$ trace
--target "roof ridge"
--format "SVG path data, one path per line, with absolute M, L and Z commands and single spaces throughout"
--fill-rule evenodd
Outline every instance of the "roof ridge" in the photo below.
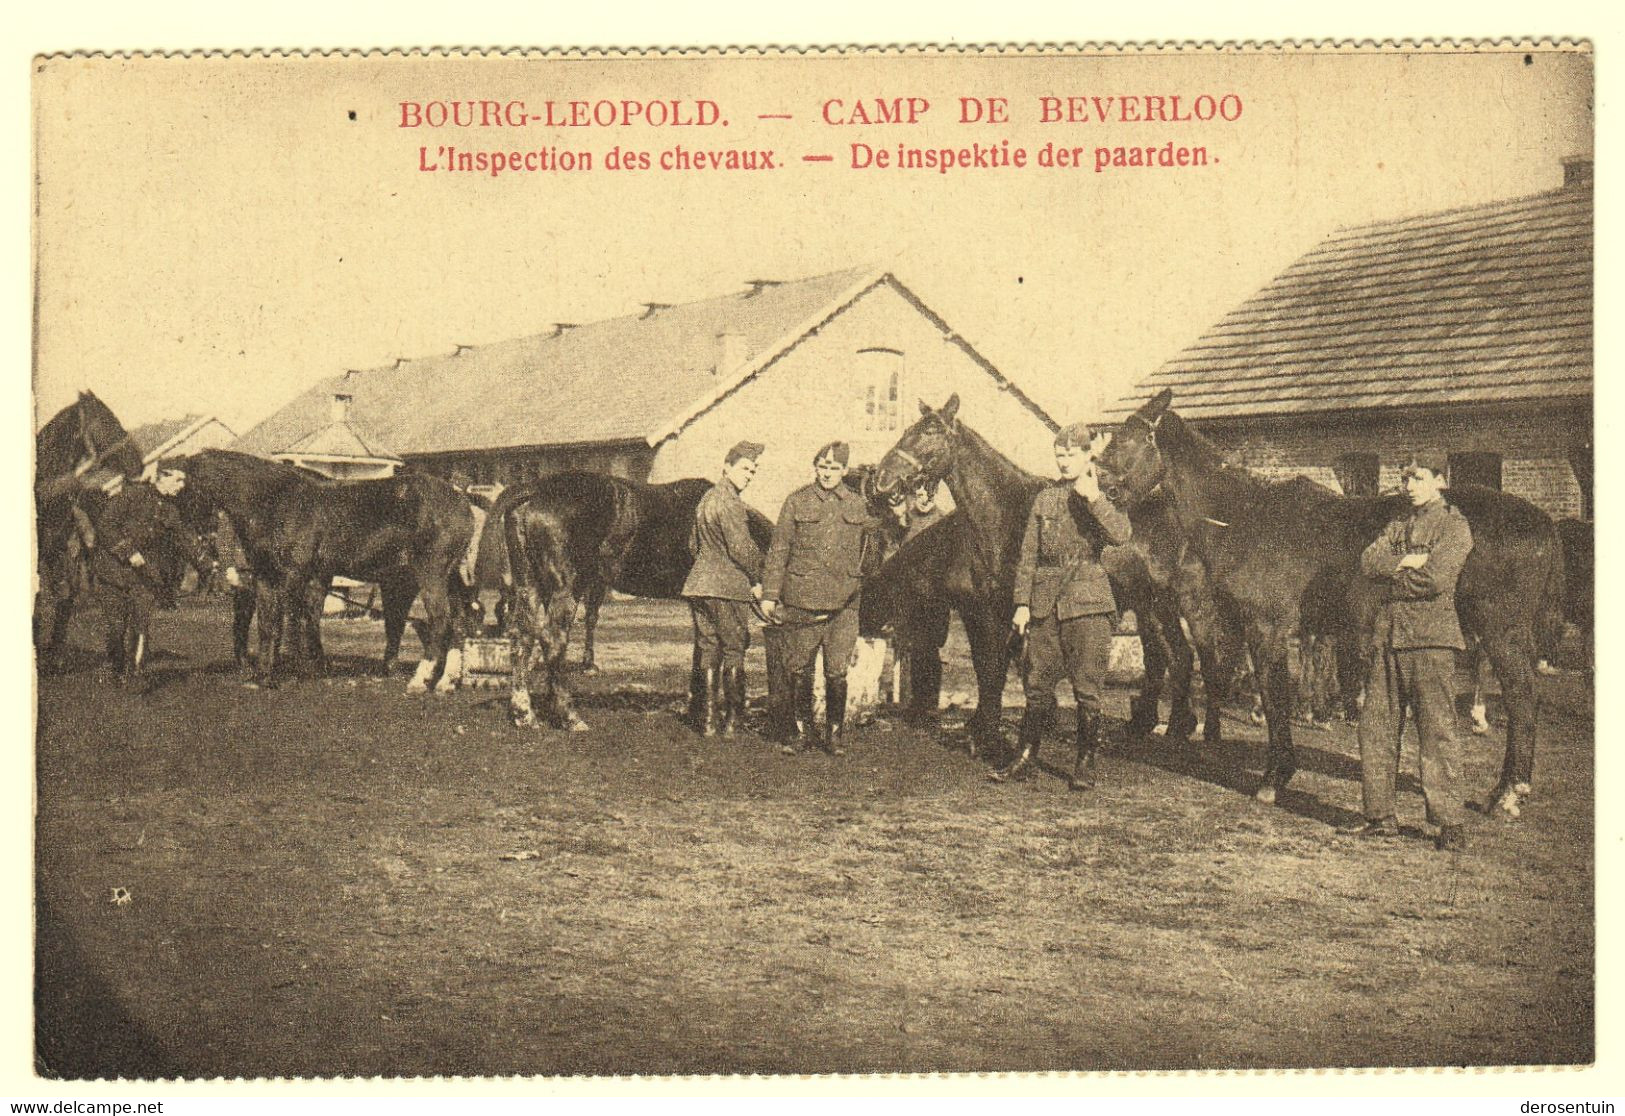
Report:
M 1405 217 L 1389 218 L 1336 228 L 1316 247 L 1341 238 L 1346 234 L 1365 233 L 1382 228 L 1393 228 L 1413 222 L 1423 222 L 1473 213 L 1479 211 L 1504 207 L 1511 208 L 1542 200 L 1555 202 L 1573 199 L 1578 203 L 1583 199 L 1595 203 L 1592 187 L 1587 186 L 1562 186 L 1530 194 L 1415 214 Z

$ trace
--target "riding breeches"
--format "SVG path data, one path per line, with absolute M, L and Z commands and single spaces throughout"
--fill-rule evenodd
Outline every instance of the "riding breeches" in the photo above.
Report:
M 749 619 L 751 614 L 749 605 L 744 602 L 719 598 L 702 597 L 689 599 L 695 644 L 698 651 L 700 668 L 707 670 L 732 667 L 742 669 L 746 652 L 750 645 Z
M 1113 634 L 1113 617 L 1109 614 L 1088 615 L 1061 621 L 1052 613 L 1044 617 L 1034 617 L 1027 628 L 1024 670 L 1024 690 L 1029 704 L 1036 700 L 1052 700 L 1055 688 L 1063 676 L 1070 680 L 1079 711 L 1098 712 L 1110 656 Z
M 852 662 L 859 631 L 859 601 L 855 599 L 844 608 L 826 612 L 815 612 L 781 604 L 775 615 L 783 620 L 779 628 L 783 634 L 784 668 L 789 675 L 799 674 L 811 669 L 819 651 L 823 650 L 825 678 L 830 679 L 844 678 Z

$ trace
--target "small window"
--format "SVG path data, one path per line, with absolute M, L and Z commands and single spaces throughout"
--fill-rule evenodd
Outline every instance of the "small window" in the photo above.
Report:
M 858 351 L 857 388 L 857 426 L 865 433 L 900 433 L 902 429 L 903 354 L 899 351 L 885 348 L 870 348 Z
M 1480 452 L 1454 453 L 1448 455 L 1449 479 L 1450 486 L 1473 485 L 1499 490 L 1502 486 L 1502 459 L 1500 454 Z
M 1333 472 L 1344 494 L 1353 497 L 1372 496 L 1378 494 L 1380 469 L 1379 455 L 1373 453 L 1347 453 L 1338 456 L 1333 465 Z

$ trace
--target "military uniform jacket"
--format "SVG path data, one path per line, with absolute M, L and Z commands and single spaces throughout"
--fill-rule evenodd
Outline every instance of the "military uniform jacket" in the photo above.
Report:
M 1061 620 L 1116 612 L 1117 605 L 1100 555 L 1107 546 L 1126 542 L 1133 531 L 1126 516 L 1101 495 L 1086 504 L 1067 481 L 1042 490 L 1035 499 L 1025 529 L 1014 585 L 1014 604 L 1028 607 L 1036 619 L 1054 614 Z
M 763 557 L 750 533 L 747 509 L 738 492 L 729 481 L 723 480 L 712 487 L 698 503 L 690 539 L 690 550 L 696 558 L 682 589 L 682 596 L 694 598 L 713 598 L 748 602 L 754 599 L 750 588 L 762 580 Z
M 766 559 L 763 581 L 764 598 L 811 611 L 830 611 L 848 606 L 861 591 L 866 551 L 877 545 L 869 536 L 877 525 L 862 497 L 844 485 L 827 492 L 814 483 L 792 492 L 783 505 Z
M 1395 649 L 1446 648 L 1465 649 L 1455 605 L 1456 581 L 1473 545 L 1471 531 L 1464 516 L 1441 498 L 1394 519 L 1361 556 L 1362 573 L 1385 584 L 1386 600 L 1378 615 L 1377 644 Z M 1399 561 L 1408 554 L 1428 554 L 1428 561 L 1418 569 L 1399 570 Z
M 131 482 L 108 502 L 98 524 L 98 547 L 95 568 L 98 582 L 122 588 L 132 588 L 139 584 L 155 587 L 159 584 L 158 561 L 166 550 L 191 555 L 194 548 L 187 543 L 179 513 L 151 484 Z M 130 565 L 130 557 L 139 552 L 149 564 L 139 569 Z

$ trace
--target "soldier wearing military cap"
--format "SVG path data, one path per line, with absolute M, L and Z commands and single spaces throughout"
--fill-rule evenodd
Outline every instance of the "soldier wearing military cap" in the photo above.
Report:
M 799 706 L 802 694 L 810 694 L 810 673 L 819 650 L 824 656 L 826 718 L 822 748 L 833 755 L 845 754 L 841 741 L 847 696 L 847 674 L 858 636 L 858 614 L 866 548 L 875 544 L 870 535 L 877 525 L 862 497 L 843 483 L 850 456 L 848 444 L 837 441 L 823 445 L 814 457 L 815 482 L 791 493 L 784 502 L 766 559 L 761 606 L 769 621 L 781 625 L 784 668 L 790 675 Z M 810 720 L 810 710 L 798 710 L 798 719 Z M 796 751 L 799 745 L 790 742 L 785 751 Z
M 697 507 L 689 544 L 695 560 L 681 592 L 691 606 L 697 662 L 702 673 L 700 729 L 703 736 L 733 735 L 745 712 L 744 656 L 749 646 L 749 622 L 752 602 L 761 600 L 763 557 L 749 531 L 748 511 L 740 495 L 754 477 L 764 445 L 742 440 L 726 453 L 722 478 L 702 497 Z
M 1381 595 L 1359 732 L 1365 824 L 1345 832 L 1360 837 L 1382 838 L 1398 836 L 1395 789 L 1406 705 L 1414 711 L 1418 727 L 1421 779 L 1428 821 L 1439 826 L 1437 846 L 1444 851 L 1465 847 L 1465 814 L 1459 788 L 1460 756 L 1455 731 L 1455 652 L 1465 648 L 1455 606 L 1456 581 L 1474 543 L 1467 519 L 1442 497 L 1449 462 L 1442 454 L 1418 453 L 1411 458 L 1401 474 L 1411 507 L 1394 518 L 1362 554 L 1361 573 L 1379 584 Z
M 1014 629 L 1026 636 L 1024 683 L 1027 703 L 1020 730 L 1018 757 L 993 777 L 1002 781 L 1023 772 L 1034 759 L 1056 707 L 1055 688 L 1063 674 L 1071 681 L 1077 707 L 1077 752 L 1071 786 L 1079 790 L 1094 786 L 1093 768 L 1101 737 L 1100 701 L 1111 648 L 1116 601 L 1101 556 L 1106 547 L 1128 541 L 1132 529 L 1126 516 L 1102 496 L 1096 476 L 1092 450 L 1093 430 L 1085 423 L 1076 423 L 1059 432 L 1053 444 L 1060 481 L 1037 494 L 1027 520 L 1014 583 Z
M 159 604 L 170 601 L 173 589 L 161 576 L 162 559 L 181 555 L 196 564 L 201 564 L 196 545 L 185 530 L 173 499 L 185 488 L 185 473 L 177 468 L 163 468 L 153 482 L 127 483 L 108 503 L 98 523 L 99 544 L 92 563 L 97 587 L 97 600 L 107 626 L 107 651 L 118 681 L 134 682 L 150 649 L 150 618 Z

